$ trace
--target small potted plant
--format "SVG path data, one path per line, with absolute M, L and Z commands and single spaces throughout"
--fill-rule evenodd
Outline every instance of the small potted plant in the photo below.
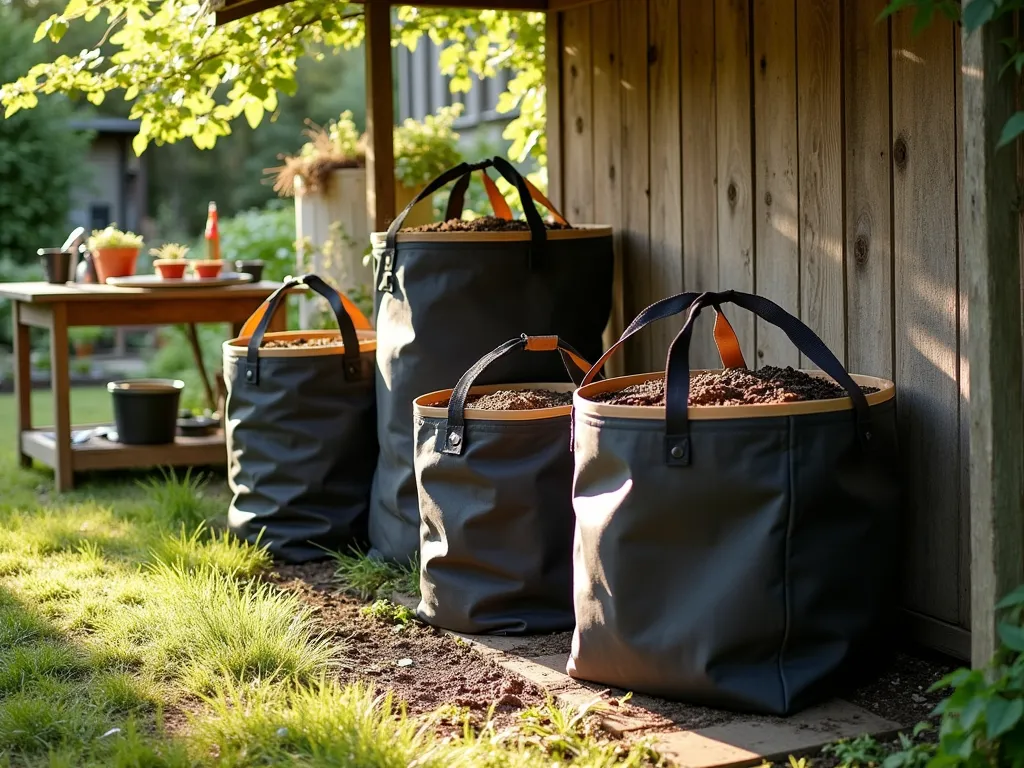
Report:
M 91 254 L 98 280 L 102 285 L 109 278 L 135 275 L 137 259 L 143 243 L 143 238 L 139 235 L 117 229 L 116 225 L 112 224 L 103 230 L 94 230 L 88 241 L 88 248 Z
M 158 249 L 151 249 L 150 254 L 156 257 L 153 263 L 155 269 L 162 279 L 183 279 L 188 263 L 187 255 L 190 249 L 186 246 L 175 243 L 169 243 Z
M 74 349 L 75 357 L 80 358 L 87 358 L 91 357 L 94 351 L 96 342 L 103 336 L 103 330 L 98 327 L 75 327 L 68 330 L 68 335 Z

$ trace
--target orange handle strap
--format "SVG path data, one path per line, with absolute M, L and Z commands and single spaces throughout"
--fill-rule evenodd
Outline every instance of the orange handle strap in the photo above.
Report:
M 576 351 L 566 344 L 562 344 L 558 336 L 554 335 L 546 336 L 526 336 L 524 349 L 527 351 L 560 351 L 569 357 L 572 361 L 581 371 L 585 372 L 590 369 L 591 364 L 582 358 Z
M 356 305 L 341 292 L 336 291 L 345 309 L 357 330 L 372 330 L 372 325 Z M 267 311 L 271 298 L 267 298 L 248 319 L 242 327 L 239 337 L 251 337 Z
M 724 368 L 747 368 L 738 339 L 733 328 L 723 312 L 719 308 L 714 307 L 716 317 L 713 334 Z
M 508 221 L 512 221 L 513 217 L 510 207 L 498 188 L 495 182 L 491 179 L 486 170 L 481 169 L 480 174 L 493 211 L 496 217 Z
M 546 208 L 557 222 L 568 227 L 568 222 L 546 196 L 531 182 L 524 176 L 523 179 L 534 201 L 538 202 Z

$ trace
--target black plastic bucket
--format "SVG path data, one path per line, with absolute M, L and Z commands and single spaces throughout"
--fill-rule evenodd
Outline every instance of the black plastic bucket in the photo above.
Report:
M 41 259 L 47 282 L 51 284 L 65 284 L 71 280 L 71 270 L 72 252 L 58 248 L 40 248 L 37 252 Z
M 138 379 L 109 382 L 107 386 L 113 397 L 114 418 L 119 442 L 128 445 L 157 445 L 173 443 L 175 438 L 180 395 L 185 383 L 179 380 L 163 379 Z

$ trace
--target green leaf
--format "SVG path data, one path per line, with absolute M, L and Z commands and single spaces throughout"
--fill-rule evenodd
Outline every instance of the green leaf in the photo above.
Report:
M 144 133 L 139 133 L 133 138 L 132 143 L 133 150 L 138 157 L 144 152 L 148 145 L 149 141 L 148 136 Z
M 998 632 L 1003 644 L 1013 651 L 1024 652 L 1024 628 L 1001 622 L 998 626 Z M 1022 117 L 1020 131 L 1024 131 L 1024 113 L 1018 113 Z
M 1003 598 L 996 606 L 997 609 L 1005 609 L 1024 604 L 1024 585 L 1021 585 Z
M 251 129 L 256 129 L 261 122 L 265 112 L 262 102 L 257 99 L 253 98 L 246 101 L 244 108 L 244 115 Z
M 1004 147 L 1012 142 L 1022 133 L 1024 133 L 1024 110 L 1014 114 L 1005 124 L 999 141 L 998 148 Z
M 963 21 L 965 28 L 969 31 L 974 31 L 992 19 L 996 8 L 995 0 L 971 0 L 963 7 Z
M 1024 700 L 1020 699 L 1008 700 L 1000 696 L 995 696 L 989 701 L 986 710 L 987 732 L 987 739 L 993 740 L 1008 732 L 1015 727 L 1024 715 Z
M 963 727 L 968 730 L 973 728 L 982 714 L 986 713 L 987 700 L 979 695 L 970 700 L 963 710 L 960 716 L 960 720 Z

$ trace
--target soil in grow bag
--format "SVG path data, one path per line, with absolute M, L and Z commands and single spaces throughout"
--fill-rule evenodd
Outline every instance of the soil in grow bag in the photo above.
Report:
M 529 231 L 529 223 L 525 220 L 507 220 L 494 216 L 485 216 L 472 220 L 452 219 L 442 222 L 435 222 L 417 227 L 401 229 L 402 232 L 511 232 Z M 571 226 L 552 221 L 544 221 L 547 230 L 558 230 L 571 229 Z
M 567 406 L 572 405 L 572 392 L 557 392 L 545 389 L 525 389 L 523 390 L 502 390 L 482 395 L 470 395 L 467 399 L 467 407 L 483 410 L 503 411 L 508 410 L 528 410 Z M 437 407 L 448 407 L 449 401 L 442 404 L 440 402 Z
M 776 404 L 847 397 L 845 390 L 832 380 L 813 376 L 790 367 L 784 368 L 767 366 L 757 370 L 732 369 L 694 373 L 691 378 L 688 404 L 692 406 L 707 406 Z M 646 406 L 666 406 L 664 378 L 658 378 L 630 386 L 622 390 L 595 395 L 592 400 L 617 405 Z M 866 395 L 878 391 L 877 388 L 861 386 Z
M 302 348 L 337 346 L 343 346 L 343 342 L 340 336 L 323 336 L 306 338 L 302 337 L 276 340 L 266 340 L 262 346 L 267 349 Z

